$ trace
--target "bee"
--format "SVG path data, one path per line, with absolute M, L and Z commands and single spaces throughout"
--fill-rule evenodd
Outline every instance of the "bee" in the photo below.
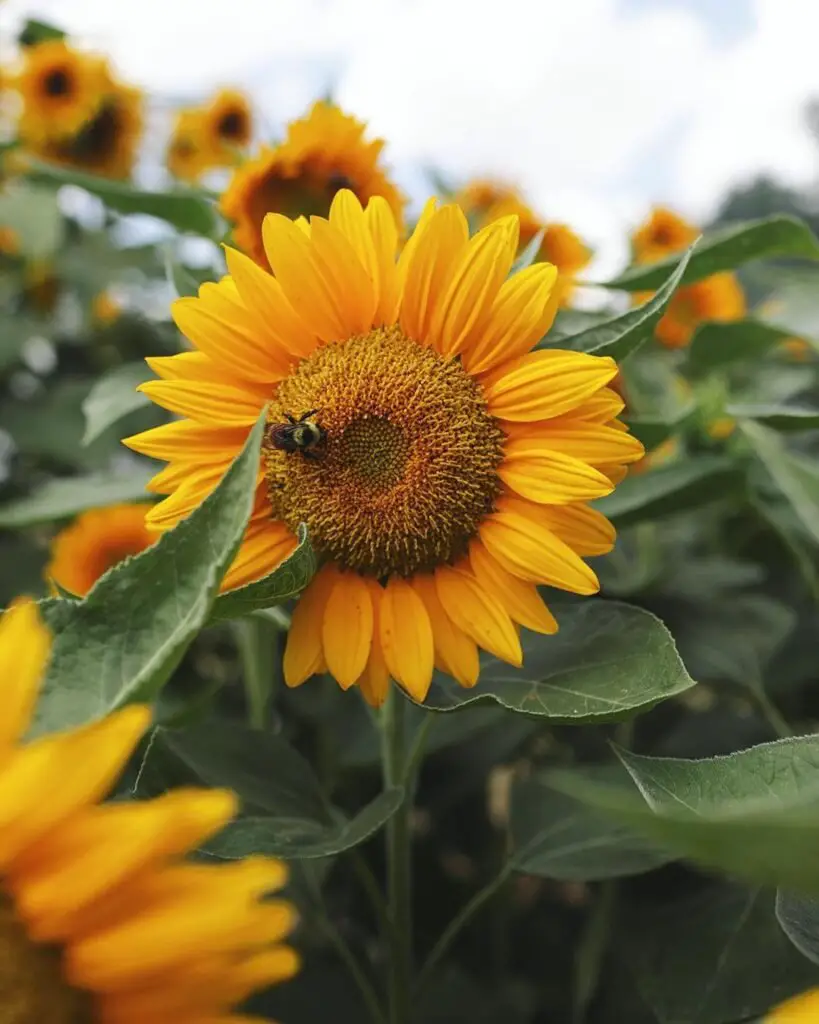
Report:
M 285 414 L 288 422 L 270 426 L 267 436 L 270 443 L 276 449 L 289 453 L 301 452 L 306 458 L 317 459 L 322 458 L 324 453 L 321 449 L 326 439 L 326 433 L 322 427 L 308 419 L 316 414 L 317 410 L 309 410 L 301 415 L 297 421 L 290 413 Z

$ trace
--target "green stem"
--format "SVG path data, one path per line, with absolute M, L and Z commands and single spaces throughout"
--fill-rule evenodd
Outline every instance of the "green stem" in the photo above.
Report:
M 512 862 L 508 862 L 491 882 L 472 897 L 452 920 L 437 941 L 419 973 L 415 990 L 416 996 L 428 982 L 437 966 L 447 952 L 458 935 L 468 922 L 501 888 L 512 872 Z
M 408 1024 L 410 1017 L 410 980 L 412 972 L 411 852 L 410 816 L 412 807 L 411 786 L 406 780 L 405 719 L 406 701 L 392 688 L 382 711 L 382 761 L 385 788 L 406 785 L 405 800 L 386 824 L 388 910 L 391 929 L 391 942 L 389 972 L 389 994 L 390 1024 Z
M 587 1013 L 598 987 L 600 975 L 608 945 L 616 901 L 617 889 L 615 881 L 608 880 L 602 883 L 575 957 L 573 1015 L 573 1024 L 584 1024 Z
M 235 623 L 236 638 L 242 665 L 249 724 L 254 728 L 261 729 L 265 726 L 269 701 L 281 671 L 281 662 L 278 649 L 278 634 L 265 619 L 249 616 Z

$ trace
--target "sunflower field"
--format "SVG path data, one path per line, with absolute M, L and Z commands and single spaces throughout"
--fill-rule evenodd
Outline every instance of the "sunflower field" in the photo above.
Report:
M 174 113 L 162 139 L 152 130 L 148 96 L 121 78 L 111 61 L 44 21 L 26 21 L 0 77 L 0 665 L 0 1024 L 714 1024 L 819 1022 L 819 241 L 806 221 L 781 212 L 703 230 L 666 205 L 648 208 L 630 238 L 630 261 L 606 281 L 590 274 L 591 248 L 569 224 L 541 216 L 514 185 L 494 179 L 440 181 L 415 206 L 394 181 L 388 143 L 328 95 L 270 137 L 245 92 L 225 87 Z

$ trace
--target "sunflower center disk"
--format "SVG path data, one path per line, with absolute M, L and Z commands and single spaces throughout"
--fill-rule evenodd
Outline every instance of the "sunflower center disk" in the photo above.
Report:
M 13 905 L 0 893 L 0 1024 L 92 1024 L 91 997 L 68 986 L 62 977 L 58 950 L 31 942 L 15 915 Z
M 490 512 L 501 485 L 496 471 L 502 459 L 503 433 L 489 413 L 480 388 L 456 360 L 448 360 L 404 337 L 397 328 L 382 328 L 337 344 L 325 345 L 308 358 L 281 384 L 268 416 L 277 425 L 316 409 L 313 419 L 322 429 L 326 439 L 312 454 L 279 451 L 268 443 L 263 454 L 274 516 L 293 528 L 305 521 L 317 551 L 346 568 L 377 577 L 398 574 L 408 576 L 454 560 L 464 553 L 481 520 Z

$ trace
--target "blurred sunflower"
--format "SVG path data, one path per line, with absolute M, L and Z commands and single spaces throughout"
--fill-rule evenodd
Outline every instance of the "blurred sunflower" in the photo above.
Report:
M 497 203 L 515 194 L 513 188 L 501 181 L 494 179 L 474 179 L 458 190 L 454 197 L 454 201 L 461 207 L 466 214 L 471 215 L 482 221 L 488 211 Z
M 237 150 L 245 149 L 250 143 L 253 131 L 253 122 L 252 111 L 249 99 L 244 93 L 233 89 L 224 89 L 219 91 L 203 111 L 205 143 L 216 153 L 220 155 L 222 162 L 235 162 Z
M 693 243 L 700 233 L 696 227 L 667 207 L 657 206 L 652 209 L 648 218 L 632 235 L 633 260 L 640 264 L 656 262 L 663 259 L 672 253 L 686 248 Z
M 425 698 L 435 664 L 467 687 L 478 681 L 478 645 L 515 666 L 522 661 L 518 625 L 551 634 L 558 626 L 537 592 L 540 583 L 587 595 L 598 590 L 598 580 L 581 558 L 609 551 L 615 531 L 587 502 L 610 492 L 643 448 L 616 420 L 623 401 L 607 387 L 618 372 L 614 360 L 554 349 L 530 351 L 554 321 L 556 268 L 543 262 L 508 277 L 518 246 L 518 219 L 501 218 L 471 237 L 461 208 L 429 204 L 397 261 L 398 227 L 386 199 L 376 196 L 364 210 L 352 192 L 343 189 L 335 196 L 328 217 L 297 223 L 275 213 L 264 218 L 263 239 L 272 275 L 236 250 L 226 250 L 230 276 L 173 305 L 174 320 L 198 351 L 148 361 L 161 379 L 141 386 L 155 402 L 187 418 L 129 438 L 129 447 L 170 463 L 151 483 L 151 490 L 170 495 L 147 514 L 150 527 L 165 530 L 189 514 L 217 484 L 266 403 L 271 426 L 260 461 L 254 516 L 224 586 L 235 587 L 266 574 L 294 549 L 296 525 L 305 521 L 324 564 L 296 606 L 284 660 L 285 679 L 291 687 L 327 669 L 345 689 L 357 683 L 369 703 L 382 703 L 391 676 L 417 699 Z M 281 427 L 291 418 L 311 422 L 302 451 L 281 450 Z
M 38 143 L 72 136 L 93 118 L 101 106 L 110 85 L 110 73 L 106 62 L 97 55 L 83 53 L 72 48 L 63 40 L 48 40 L 26 49 L 22 68 L 15 83 L 22 99 L 19 127 L 20 137 L 28 143 Z
M 213 166 L 211 151 L 205 143 L 204 118 L 201 108 L 188 108 L 177 111 L 165 156 L 165 164 L 171 174 L 181 181 L 196 183 L 204 173 Z
M 96 324 L 100 326 L 107 326 L 115 322 L 122 315 L 122 307 L 111 292 L 108 290 L 104 290 L 95 295 L 91 304 L 91 315 Z
M 51 542 L 51 557 L 46 569 L 46 577 L 74 595 L 84 596 L 104 573 L 127 557 L 138 554 L 155 541 L 157 534 L 147 529 L 145 521 L 146 508 L 144 504 L 122 504 L 90 510 L 79 515 L 74 522 L 56 535 Z
M 396 219 L 401 221 L 404 199 L 387 176 L 380 162 L 383 140 L 364 140 L 366 125 L 328 102 L 316 102 L 306 117 L 292 122 L 282 143 L 272 148 L 263 148 L 260 154 L 237 168 L 221 200 L 221 211 L 234 225 L 234 235 L 237 245 L 265 269 L 269 267 L 262 238 L 262 222 L 268 212 L 277 212 L 290 217 L 317 215 L 326 216 L 334 195 L 342 188 L 351 189 L 363 204 L 376 195 L 385 198 Z
M 33 152 L 49 161 L 112 179 L 126 179 L 131 176 L 143 127 L 143 95 L 138 89 L 115 83 L 110 87 L 98 111 L 76 134 L 58 139 L 49 139 L 30 145 Z
M 819 988 L 812 988 L 780 1004 L 763 1017 L 761 1024 L 814 1024 L 819 1018 Z
M 0 804 L 3 826 L 0 841 L 0 1019 L 17 1024 L 114 1024 L 167 1020 L 230 1024 L 239 1020 L 229 1010 L 253 990 L 290 977 L 299 967 L 295 952 L 280 943 L 293 927 L 295 914 L 288 902 L 261 899 L 286 881 L 282 863 L 264 858 L 217 866 L 186 863 L 182 857 L 224 826 L 236 812 L 235 798 L 226 791 L 182 789 L 151 801 L 99 803 L 115 782 L 150 722 L 150 708 L 133 705 L 87 726 L 25 742 L 20 739 L 28 729 L 50 643 L 33 603 L 15 604 L 0 620 L 0 669 L 4 683 L 4 709 L 0 731 Z

